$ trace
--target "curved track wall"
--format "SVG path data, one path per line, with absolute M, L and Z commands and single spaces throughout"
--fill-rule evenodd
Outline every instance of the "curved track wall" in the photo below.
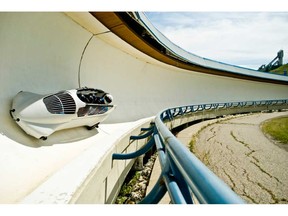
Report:
M 155 115 L 160 109 L 186 104 L 248 100 L 279 99 L 287 97 L 287 86 L 242 80 L 198 73 L 184 70 L 162 64 L 143 55 L 145 59 L 141 59 L 128 53 L 129 46 L 120 48 L 110 45 L 112 33 L 101 34 L 100 32 L 91 39 L 92 34 L 63 13 L 1 13 L 1 27 L 0 39 L 1 51 L 0 56 L 1 66 L 1 122 L 5 121 L 5 126 L 0 129 L 7 132 L 8 128 L 15 128 L 11 124 L 11 120 L 7 113 L 10 108 L 12 98 L 21 90 L 30 91 L 37 93 L 49 93 L 64 89 L 78 88 L 78 73 L 81 56 L 82 60 L 80 68 L 80 85 L 105 89 L 115 97 L 114 103 L 118 106 L 114 113 L 108 118 L 107 122 L 119 122 L 135 120 L 140 118 Z M 81 55 L 87 44 L 86 51 Z M 107 31 L 105 28 L 98 31 Z
M 9 111 L 13 97 L 21 90 L 42 94 L 52 93 L 65 89 L 70 89 L 85 86 L 103 89 L 112 94 L 117 107 L 105 123 L 116 123 L 133 121 L 154 115 L 164 108 L 188 104 L 252 100 L 275 99 L 288 98 L 288 86 L 242 80 L 198 73 L 163 64 L 134 49 L 129 45 L 120 40 L 88 13 L 58 13 L 54 12 L 38 13 L 0 13 L 0 92 L 0 136 L 1 150 L 0 165 L 3 172 L 11 172 L 10 168 L 16 166 L 20 169 L 27 169 L 20 159 L 15 161 L 15 155 L 20 154 L 24 162 L 30 155 L 21 155 L 23 151 L 31 151 L 31 147 L 52 146 L 56 143 L 70 143 L 76 140 L 80 142 L 86 138 L 95 135 L 80 129 L 67 130 L 55 133 L 45 144 L 26 135 L 9 116 Z M 1 178 L 0 190 L 9 193 L 7 186 L 11 178 Z M 42 180 L 48 178 L 49 174 L 43 174 Z M 23 194 L 29 193 L 23 189 Z M 14 169 L 15 174 L 20 170 Z M 36 175 L 31 171 L 31 175 Z M 29 181 L 28 175 L 26 181 Z
M 152 115 L 165 108 L 179 105 L 212 102 L 241 101 L 256 99 L 283 98 L 287 97 L 287 86 L 283 86 L 223 77 L 203 74 L 187 71 L 173 67 L 162 66 L 145 62 L 127 54 L 116 48 L 108 46 L 106 43 L 97 38 L 93 38 L 87 50 L 87 56 L 84 60 L 81 75 L 82 82 L 89 86 L 97 86 L 108 89 L 112 94 L 118 107 L 108 120 L 118 122 L 137 119 Z M 93 68 L 94 73 L 91 73 L 91 68 Z

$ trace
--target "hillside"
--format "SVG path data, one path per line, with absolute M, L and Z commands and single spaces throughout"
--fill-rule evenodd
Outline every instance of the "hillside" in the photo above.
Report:
M 284 71 L 286 71 L 286 75 L 288 75 L 288 63 L 286 64 L 285 64 L 273 70 L 269 71 L 271 73 L 283 74 L 282 75 L 284 74 Z

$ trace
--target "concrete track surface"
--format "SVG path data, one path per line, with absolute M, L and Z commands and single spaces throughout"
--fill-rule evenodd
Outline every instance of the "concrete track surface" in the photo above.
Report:
M 264 113 L 241 115 L 236 117 L 229 117 L 222 119 L 207 121 L 201 123 L 190 127 L 184 130 L 178 134 L 178 138 L 184 143 L 188 145 L 193 138 L 194 140 L 193 151 L 198 158 L 202 161 L 217 175 L 223 180 L 239 195 L 248 203 L 274 204 L 277 203 L 288 203 L 288 173 L 286 172 L 288 164 L 288 152 L 274 141 L 266 137 L 261 130 L 261 123 L 269 119 L 278 117 L 288 115 L 288 112 L 276 112 L 272 113 Z
M 177 64 L 168 65 L 155 59 L 132 46 L 116 35 L 88 12 L 69 12 L 65 13 L 57 12 L 1 12 L 0 17 L 0 123 L 0 203 L 17 203 L 21 202 L 44 182 L 52 182 L 54 174 L 62 171 L 67 173 L 71 167 L 71 172 L 81 179 L 86 179 L 82 171 L 97 168 L 100 159 L 114 146 L 114 142 L 120 137 L 144 119 L 154 116 L 164 108 L 178 106 L 184 104 L 197 104 L 201 103 L 279 99 L 287 98 L 287 85 L 273 83 L 248 80 L 202 73 L 177 67 Z M 83 128 L 59 131 L 51 136 L 44 142 L 29 136 L 13 121 L 9 114 L 11 107 L 12 100 L 19 91 L 26 91 L 38 94 L 48 94 L 84 86 L 102 89 L 113 95 L 114 103 L 118 107 L 100 127 L 103 131 L 88 131 Z M 60 181 L 53 184 L 57 194 L 61 194 L 65 187 L 59 187 Z M 74 160 L 83 159 L 82 167 L 75 166 Z M 117 27 L 127 29 L 123 32 L 124 36 L 130 28 L 125 28 L 125 22 Z M 87 163 L 86 154 L 96 155 L 91 157 L 91 164 Z M 68 174 L 61 179 L 76 180 Z M 53 203 L 59 200 L 47 198 L 47 202 Z M 276 76 L 283 80 L 288 78 L 281 76 Z M 36 204 L 42 200 L 32 200 Z M 106 18 L 111 21 L 110 17 Z

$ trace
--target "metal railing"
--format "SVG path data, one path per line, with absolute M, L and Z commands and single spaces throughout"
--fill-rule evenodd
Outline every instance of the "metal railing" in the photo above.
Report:
M 158 180 L 150 192 L 139 204 L 154 204 L 160 201 L 167 191 L 173 204 L 191 204 L 195 202 L 195 198 L 199 203 L 218 204 L 241 204 L 245 202 L 236 194 L 219 178 L 210 170 L 174 136 L 170 130 L 172 128 L 188 122 L 206 118 L 215 118 L 219 116 L 243 113 L 267 111 L 288 109 L 288 99 L 282 100 L 248 101 L 240 102 L 218 103 L 208 104 L 192 105 L 166 109 L 158 114 L 155 119 L 150 128 L 144 128 L 141 130 L 147 132 L 139 136 L 131 136 L 130 139 L 136 140 L 151 137 L 145 146 L 133 153 L 121 154 L 113 154 L 112 159 L 131 159 L 146 153 L 155 145 L 158 153 L 158 157 L 161 167 L 161 173 Z M 171 126 L 171 123 L 176 121 L 179 122 Z M 185 116 L 186 121 L 178 121 L 184 118 Z M 170 125 L 170 129 L 166 125 Z

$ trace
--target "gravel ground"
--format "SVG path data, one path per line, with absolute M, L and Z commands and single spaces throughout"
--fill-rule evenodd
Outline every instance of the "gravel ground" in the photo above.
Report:
M 193 147 L 193 151 L 198 158 L 202 161 L 217 175 L 222 179 L 240 196 L 248 203 L 275 204 L 275 203 L 284 204 L 288 203 L 288 174 L 287 170 L 288 164 L 288 151 L 280 145 L 263 134 L 261 130 L 261 123 L 269 119 L 281 116 L 287 116 L 288 112 L 276 112 L 272 113 L 262 113 L 242 115 L 234 117 L 228 117 L 221 119 L 204 122 L 190 127 L 180 132 L 177 136 L 179 140 L 187 145 L 193 138 L 195 141 Z
M 135 162 L 134 166 L 130 172 L 121 188 L 120 192 L 116 200 L 115 204 L 135 204 L 142 200 L 145 196 L 150 177 L 154 164 L 155 161 L 157 157 L 157 153 L 154 153 L 149 159 L 143 166 L 136 163 Z

